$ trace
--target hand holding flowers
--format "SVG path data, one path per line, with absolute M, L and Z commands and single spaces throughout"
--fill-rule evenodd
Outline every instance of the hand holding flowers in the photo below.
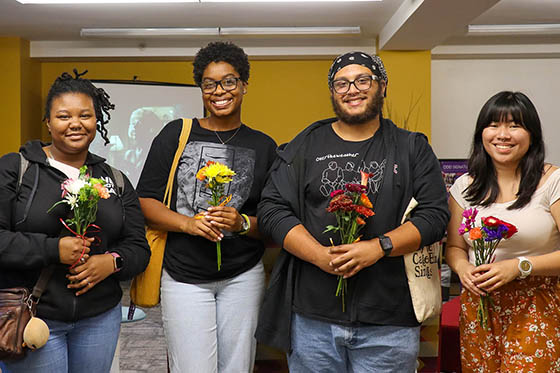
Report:
M 517 228 L 510 224 L 492 216 L 481 218 L 481 227 L 476 227 L 475 223 L 478 210 L 473 208 L 463 211 L 464 222 L 459 228 L 459 235 L 469 234 L 469 238 L 472 242 L 476 268 L 470 271 L 473 280 L 465 279 L 470 287 L 469 281 L 472 281 L 472 286 L 484 289 L 488 291 L 494 290 L 506 283 L 512 280 L 511 275 L 505 275 L 512 272 L 503 268 L 511 266 L 511 261 L 505 261 L 498 264 L 493 264 L 495 260 L 495 250 L 502 239 L 509 239 L 517 232 Z M 480 295 L 480 300 L 477 317 L 480 324 L 484 329 L 488 329 L 488 308 L 492 301 L 490 295 L 477 293 Z
M 364 246 L 350 247 L 349 244 L 356 244 L 360 239 L 359 232 L 365 224 L 365 219 L 374 215 L 372 204 L 366 194 L 368 180 L 371 175 L 362 171 L 361 172 L 362 179 L 361 184 L 349 183 L 346 184 L 344 190 L 336 190 L 331 193 L 331 199 L 327 211 L 334 214 L 337 221 L 337 225 L 328 225 L 323 233 L 331 232 L 338 232 L 340 236 L 340 243 L 344 245 L 334 249 L 334 242 L 331 240 L 332 247 L 329 253 L 342 253 L 343 255 L 329 263 L 333 267 L 338 268 L 338 272 L 342 272 L 342 268 L 348 269 L 352 268 L 352 274 L 357 273 L 361 268 L 359 264 L 365 265 L 367 262 L 356 262 L 352 255 L 348 255 L 348 252 L 353 249 L 363 254 L 363 250 L 358 250 Z M 338 283 L 335 295 L 342 297 L 342 305 L 343 313 L 345 310 L 345 296 L 347 289 L 347 283 L 346 279 L 349 275 L 344 273 L 338 276 Z M 341 264 L 347 267 L 339 267 Z
M 61 184 L 62 194 L 62 200 L 55 203 L 47 212 L 49 213 L 57 206 L 63 204 L 69 205 L 72 212 L 73 216 L 65 220 L 60 219 L 62 224 L 82 242 L 81 256 L 69 267 L 73 268 L 80 263 L 85 263 L 84 255 L 89 251 L 88 247 L 90 246 L 93 239 L 84 237 L 90 227 L 99 230 L 100 228 L 93 224 L 96 218 L 99 199 L 105 199 L 109 198 L 109 193 L 105 187 L 105 182 L 101 179 L 91 177 L 87 172 L 87 166 L 83 165 L 80 169 L 80 173 L 77 179 L 67 179 Z M 70 247 L 70 252 L 75 254 L 77 240 L 61 239 L 61 243 L 59 243 L 59 250 L 63 251 L 66 246 Z M 61 256 L 62 263 L 66 259 L 64 253 Z
M 208 161 L 204 167 L 203 167 L 197 172 L 196 177 L 198 180 L 206 182 L 205 187 L 209 189 L 211 193 L 211 198 L 208 202 L 210 206 L 216 207 L 221 206 L 225 206 L 231 199 L 231 195 L 225 197 L 225 185 L 231 182 L 235 172 L 225 165 L 218 162 Z M 216 241 L 217 259 L 217 266 L 219 272 L 221 269 L 221 237 Z M 201 219 L 205 217 L 205 214 L 197 214 L 194 219 Z

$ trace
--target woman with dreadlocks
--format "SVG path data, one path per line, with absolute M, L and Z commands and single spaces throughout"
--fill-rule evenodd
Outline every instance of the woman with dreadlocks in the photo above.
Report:
M 148 262 L 150 253 L 144 234 L 144 221 L 136 193 L 126 176 L 123 183 L 119 181 L 119 171 L 114 170 L 105 163 L 104 159 L 89 152 L 89 147 L 97 131 L 108 144 L 106 125 L 110 116 L 108 111 L 114 108 L 107 94 L 74 70 L 75 77 L 65 72 L 55 80 L 47 96 L 44 119 L 52 138 L 50 145 L 34 140 L 20 147 L 20 153 L 11 153 L 0 158 L 0 288 L 24 287 L 33 288 L 43 268 L 52 268 L 52 274 L 36 308 L 36 316 L 45 321 L 50 330 L 50 337 L 44 347 L 27 353 L 23 360 L 3 362 L 2 372 L 109 372 L 118 338 L 121 318 L 120 300 L 122 295 L 119 280 L 129 279 L 144 270 Z M 83 238 L 77 237 L 60 223 L 72 214 L 67 204 L 61 204 L 47 214 L 48 209 L 60 200 L 61 183 L 68 178 L 77 179 L 80 167 L 86 165 L 91 176 L 105 180 L 109 198 L 99 200 L 96 224 L 99 229 Z M 24 169 L 21 155 L 28 161 L 28 167 Z

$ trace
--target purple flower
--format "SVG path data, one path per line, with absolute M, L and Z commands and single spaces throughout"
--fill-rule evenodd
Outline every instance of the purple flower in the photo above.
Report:
M 508 232 L 508 228 L 504 225 L 501 224 L 495 227 L 488 227 L 484 226 L 482 229 L 486 234 L 485 241 L 488 242 L 496 240 L 500 240 L 506 236 Z
M 462 235 L 468 231 L 467 226 L 466 228 L 465 224 L 461 224 L 458 230 L 459 231 L 459 235 Z

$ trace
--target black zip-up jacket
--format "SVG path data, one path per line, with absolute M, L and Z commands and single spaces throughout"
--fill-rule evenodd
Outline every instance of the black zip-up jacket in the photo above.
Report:
M 20 155 L 11 152 L 0 159 L 0 288 L 24 286 L 30 288 L 34 286 L 43 268 L 54 264 L 55 268 L 37 307 L 37 315 L 43 318 L 70 322 L 98 315 L 114 307 L 119 303 L 122 296 L 119 280 L 129 279 L 144 270 L 149 260 L 150 252 L 145 236 L 144 220 L 135 190 L 126 177 L 122 196 L 118 198 L 111 170 L 101 157 L 88 153 L 86 163 L 92 171 L 92 176 L 106 180 L 110 195 L 109 199 L 99 201 L 96 223 L 102 231 L 92 234 L 98 237 L 97 244 L 92 244 L 90 255 L 102 254 L 108 251 L 118 253 L 123 259 L 124 266 L 121 271 L 112 274 L 81 296 L 75 297 L 76 289 L 67 289 L 68 266 L 60 263 L 58 244 L 60 235 L 71 235 L 58 219 L 70 217 L 70 210 L 68 204 L 61 204 L 50 213 L 46 211 L 55 203 L 61 200 L 61 183 L 68 177 L 48 163 L 40 141 L 32 141 L 21 147 L 20 152 L 29 162 L 18 193 L 16 189 L 20 168 Z
M 410 220 L 421 233 L 421 247 L 437 241 L 443 237 L 449 217 L 446 193 L 438 161 L 423 134 L 410 132 L 397 127 L 389 120 L 381 118 L 383 140 L 386 148 L 387 165 L 382 188 L 376 201 L 374 229 L 378 236 L 399 227 L 402 216 L 411 198 L 415 198 L 420 203 L 413 211 Z M 258 211 L 259 229 L 278 244 L 282 244 L 287 233 L 298 224 L 304 224 L 305 197 L 304 186 L 306 141 L 316 128 L 334 123 L 336 117 L 314 123 L 303 131 L 292 141 L 279 149 L 277 159 L 271 169 L 267 183 L 262 193 Z M 350 318 L 351 322 L 386 325 L 414 326 L 418 325 L 414 314 L 402 256 L 382 258 L 374 265 L 364 269 L 357 274 L 354 284 L 356 290 L 349 301 L 352 305 Z M 282 249 L 273 270 L 260 314 L 256 337 L 261 342 L 288 351 L 290 347 L 291 318 L 295 283 L 294 274 L 300 260 Z M 316 283 L 317 289 L 327 286 L 332 287 L 331 283 Z M 398 166 L 398 174 L 393 173 L 394 165 Z

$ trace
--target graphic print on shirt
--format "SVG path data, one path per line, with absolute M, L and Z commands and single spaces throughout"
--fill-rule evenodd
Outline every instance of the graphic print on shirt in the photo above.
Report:
M 225 184 L 225 196 L 232 194 L 232 198 L 228 205 L 239 210 L 248 198 L 253 181 L 256 153 L 251 149 L 207 142 L 194 141 L 187 144 L 179 162 L 177 174 L 177 212 L 189 216 L 193 216 L 208 209 L 211 196 L 210 190 L 205 187 L 205 183 L 196 178 L 196 173 L 209 161 L 219 162 L 226 165 L 236 173 L 231 183 Z M 223 234 L 229 234 L 225 230 Z
M 386 166 L 386 159 L 380 162 L 374 161 L 366 162 L 362 160 L 351 161 L 347 159 L 350 157 L 358 158 L 359 153 L 350 153 L 352 154 L 334 155 L 330 155 L 323 157 L 317 157 L 316 161 L 318 162 L 323 159 L 328 158 L 346 158 L 346 160 L 342 159 L 329 161 L 327 167 L 322 171 L 321 178 L 321 184 L 319 188 L 320 192 L 323 196 L 328 197 L 332 191 L 339 189 L 344 189 L 345 183 L 361 183 L 361 177 L 360 170 L 372 174 L 368 182 L 368 188 L 366 193 L 371 195 L 378 192 L 383 178 L 383 174 Z

